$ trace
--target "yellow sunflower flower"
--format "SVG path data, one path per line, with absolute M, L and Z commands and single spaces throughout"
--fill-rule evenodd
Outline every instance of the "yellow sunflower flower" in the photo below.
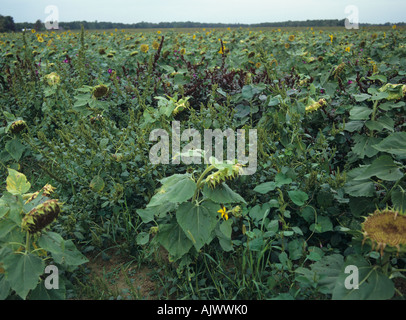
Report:
M 141 46 L 141 50 L 142 52 L 147 53 L 149 49 L 149 46 L 145 44 L 142 44 Z
M 383 256 L 384 251 L 391 253 L 396 252 L 398 255 L 405 252 L 406 244 L 406 216 L 399 212 L 389 208 L 383 210 L 377 210 L 368 216 L 362 224 L 362 231 L 364 238 L 362 243 L 364 244 L 366 241 L 370 242 L 372 249 L 378 251 Z
M 228 218 L 228 214 L 226 209 L 223 205 L 221 209 L 216 212 L 221 213 L 221 218 L 225 219 L 223 220 L 228 220 L 229 216 Z
M 153 49 L 157 50 L 159 47 L 159 43 L 156 41 L 154 41 L 152 45 Z

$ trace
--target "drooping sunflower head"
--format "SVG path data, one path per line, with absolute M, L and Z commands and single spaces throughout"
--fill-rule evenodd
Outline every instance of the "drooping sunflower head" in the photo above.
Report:
M 28 231 L 31 235 L 42 231 L 54 221 L 58 216 L 61 211 L 61 203 L 56 199 L 49 199 L 44 202 L 39 204 L 25 215 L 22 220 L 21 226 L 23 230 Z
M 343 62 L 341 63 L 337 66 L 334 68 L 333 72 L 334 78 L 336 78 L 343 72 L 346 67 L 346 64 Z
M 142 44 L 140 48 L 143 53 L 147 53 L 149 49 L 149 46 L 146 44 Z
M 155 51 L 156 50 L 158 49 L 160 45 L 159 42 L 155 41 L 154 41 L 152 45 L 152 47 Z
M 214 188 L 227 180 L 230 180 L 235 178 L 241 174 L 242 170 L 242 165 L 238 163 L 228 167 L 224 168 L 217 171 L 212 174 L 211 174 L 206 178 L 206 182 L 209 187 L 213 189 Z
M 327 103 L 325 99 L 324 98 L 320 99 L 316 102 L 314 102 L 311 98 L 310 103 L 307 107 L 306 105 L 305 111 L 308 112 L 306 113 L 316 111 L 320 108 L 326 106 Z
M 381 92 L 386 92 L 388 93 L 387 100 L 395 100 L 402 99 L 406 94 L 406 85 L 402 84 L 394 84 L 388 83 L 379 89 L 377 89 Z
M 13 122 L 10 127 L 10 132 L 14 133 L 15 134 L 20 132 L 26 128 L 27 126 L 26 122 L 23 120 L 17 120 Z
M 231 210 L 229 211 L 233 214 L 232 215 L 238 218 L 240 218 L 241 217 L 242 209 L 241 207 L 237 205 L 236 207 L 235 207 Z
M 382 256 L 384 252 L 392 253 L 395 252 L 398 254 L 402 252 L 406 252 L 406 216 L 398 211 L 387 208 L 384 210 L 377 210 L 368 216 L 362 224 L 363 244 L 369 242 L 373 250 L 379 251 Z
M 165 59 L 169 56 L 170 52 L 167 50 L 165 52 L 164 50 L 162 57 L 163 55 L 164 60 Z
M 45 76 L 46 82 L 47 80 L 48 85 L 52 86 L 56 85 L 60 83 L 60 76 L 55 72 L 51 72 L 51 73 Z
M 185 110 L 186 109 L 188 109 L 190 105 L 188 101 L 189 98 L 185 98 L 187 99 L 180 99 L 177 103 L 176 101 L 176 106 L 172 113 L 174 114 L 172 115 L 176 115 L 181 112 Z
M 100 98 L 106 95 L 107 95 L 108 91 L 109 91 L 108 87 L 102 84 L 100 85 L 98 85 L 93 88 L 93 96 L 96 98 Z
M 139 52 L 138 51 L 134 51 L 130 53 L 130 56 L 133 56 L 138 55 Z

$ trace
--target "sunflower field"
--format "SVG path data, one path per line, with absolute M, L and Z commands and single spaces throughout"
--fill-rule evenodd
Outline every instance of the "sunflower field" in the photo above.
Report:
M 342 28 L 222 29 L 71 31 L 21 32 L 0 35 L 0 299 L 181 299 L 266 300 L 270 299 L 329 300 L 405 299 L 406 289 L 406 31 L 393 27 L 352 30 Z M 245 146 L 253 145 L 247 133 L 255 130 L 255 173 L 242 175 L 245 165 L 237 161 L 179 162 L 174 153 L 166 164 L 152 162 L 150 154 L 158 142 L 150 137 L 154 129 L 172 133 L 175 123 L 178 131 L 203 135 L 207 129 L 246 133 Z M 205 153 L 195 147 L 194 160 L 201 160 Z M 184 147 L 189 140 L 182 138 L 179 144 Z M 59 272 L 50 282 L 53 269 Z

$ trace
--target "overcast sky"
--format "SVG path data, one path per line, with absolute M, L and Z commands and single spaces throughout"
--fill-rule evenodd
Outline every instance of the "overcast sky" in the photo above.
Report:
M 275 0 L 201 0 L 197 1 L 185 0 L 38 0 L 0 0 L 0 14 L 13 16 L 15 22 L 34 22 L 38 19 L 45 21 L 52 12 L 45 13 L 46 6 L 53 5 L 57 7 L 60 21 L 64 22 L 73 21 L 105 21 L 129 23 L 134 23 L 142 21 L 153 22 L 191 21 L 198 22 L 247 23 L 274 22 L 293 20 L 322 19 L 344 19 L 350 15 L 344 11 L 347 6 L 352 5 L 357 8 L 360 23 L 370 23 L 401 22 L 406 20 L 406 0 L 400 0 Z

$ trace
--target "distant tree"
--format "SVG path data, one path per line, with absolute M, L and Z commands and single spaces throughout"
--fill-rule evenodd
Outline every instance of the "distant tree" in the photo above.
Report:
M 44 26 L 43 25 L 43 24 L 39 18 L 34 24 L 34 29 L 37 31 L 42 31 Z
M 14 17 L 8 16 L 5 17 L 5 21 L 6 29 L 9 31 L 16 31 L 15 24 L 13 18 Z
M 0 32 L 7 32 L 16 31 L 16 27 L 13 18 L 10 16 L 4 16 L 0 15 Z

